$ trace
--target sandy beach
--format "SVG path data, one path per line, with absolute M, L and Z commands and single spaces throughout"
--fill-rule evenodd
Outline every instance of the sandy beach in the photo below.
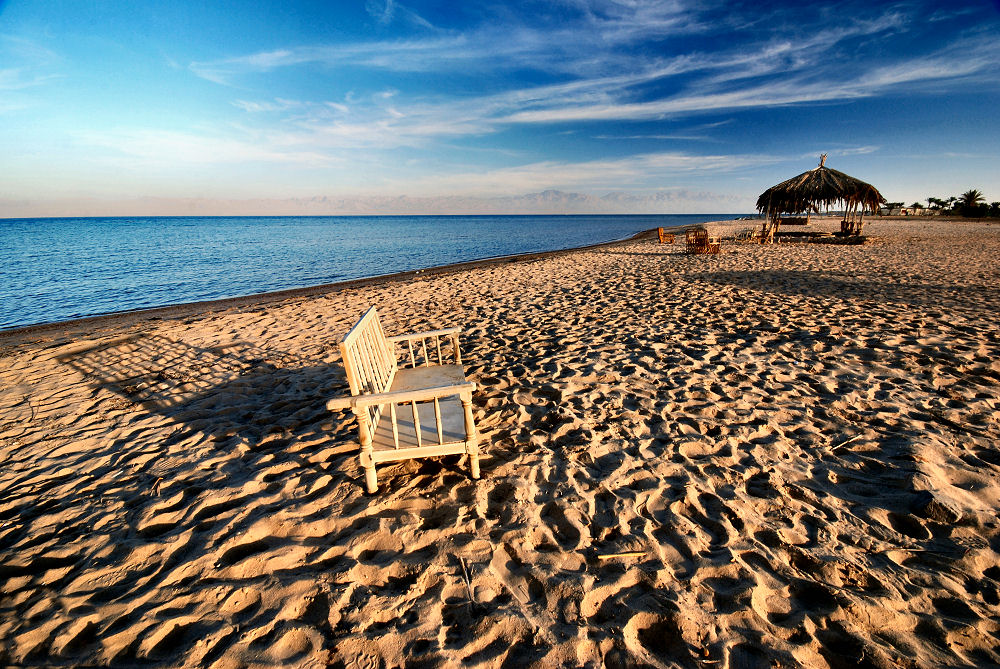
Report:
M 0 666 L 438 667 L 962 667 L 1000 664 L 1000 292 L 1000 224 L 874 219 L 865 245 L 724 243 L 720 256 L 687 256 L 681 239 L 672 247 L 646 240 L 272 301 L 57 326 L 0 341 Z M 336 343 L 368 306 L 375 304 L 389 335 L 459 324 L 483 453 L 481 481 L 471 481 L 463 459 L 450 457 L 379 466 L 379 494 L 364 495 L 352 414 L 326 411 L 325 400 L 347 391 Z M 715 227 L 729 236 L 751 224 L 731 221 Z

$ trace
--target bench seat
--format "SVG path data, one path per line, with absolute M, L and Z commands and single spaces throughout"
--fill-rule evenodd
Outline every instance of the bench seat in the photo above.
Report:
M 439 447 L 433 403 L 426 402 L 417 404 L 419 422 L 421 429 L 421 447 L 426 453 L 419 454 L 412 450 L 418 448 L 412 412 L 409 405 L 396 404 L 397 419 L 398 449 L 394 442 L 391 421 L 382 419 L 373 436 L 373 457 L 377 463 L 409 458 L 451 454 L 465 452 L 461 446 L 449 446 L 448 443 L 463 442 L 466 438 L 463 407 L 457 397 L 439 399 L 443 435 L 446 445 L 442 452 L 433 452 Z M 401 392 L 466 383 L 463 368 L 458 365 L 437 365 L 439 366 L 398 369 L 390 387 L 390 392 Z M 399 449 L 409 449 L 402 456 Z M 383 415 L 388 415 L 389 411 L 383 409 Z

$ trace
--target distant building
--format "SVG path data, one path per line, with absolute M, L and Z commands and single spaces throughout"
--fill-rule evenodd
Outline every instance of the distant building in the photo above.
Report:
M 932 216 L 941 214 L 939 210 L 934 210 L 922 207 L 896 207 L 892 208 L 886 207 L 881 207 L 879 211 L 879 215 L 884 216 Z

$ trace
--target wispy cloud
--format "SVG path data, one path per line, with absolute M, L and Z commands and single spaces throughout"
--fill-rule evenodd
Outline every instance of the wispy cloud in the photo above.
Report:
M 4 100 L 0 101 L 0 110 L 22 109 L 32 104 L 24 97 L 15 99 L 10 94 L 43 86 L 62 77 L 53 71 L 54 67 L 60 60 L 55 52 L 40 45 L 35 41 L 9 35 L 0 34 L 0 62 L 5 63 L 6 67 L 0 67 L 0 91 L 8 94 Z
M 565 39 L 518 26 L 502 39 L 483 39 L 483 33 L 439 35 L 423 39 L 332 46 L 292 47 L 190 66 L 203 77 L 221 81 L 250 72 L 317 63 L 327 66 L 365 66 L 393 71 L 415 69 L 448 73 L 471 62 L 548 70 L 555 83 L 510 89 L 479 96 L 444 93 L 417 98 L 400 94 L 389 101 L 376 95 L 293 107 L 280 100 L 240 100 L 234 104 L 248 112 L 287 112 L 285 132 L 324 147 L 364 147 L 421 146 L 432 138 L 485 135 L 513 125 L 616 121 L 650 121 L 699 114 L 794 105 L 835 103 L 886 94 L 906 85 L 908 93 L 967 76 L 997 77 L 993 65 L 1000 57 L 1000 48 L 993 41 L 973 35 L 915 57 L 888 59 L 853 58 L 853 39 L 885 39 L 906 28 L 914 19 L 897 8 L 866 18 L 847 19 L 835 29 L 806 30 L 789 36 L 764 31 L 762 40 L 704 53 L 693 51 L 660 56 L 607 48 L 633 40 L 651 31 L 661 35 L 679 35 L 708 29 L 695 13 L 681 3 L 656 4 L 582 1 L 565 3 L 577 9 L 590 39 Z M 648 133 L 647 138 L 709 140 L 711 133 Z M 579 23 L 565 30 L 581 31 Z
M 0 49 L 6 58 L 35 66 L 51 65 L 60 61 L 60 56 L 53 50 L 41 44 L 36 40 L 10 34 L 0 33 Z
M 827 48 L 853 38 L 897 30 L 908 20 L 900 11 L 889 11 L 872 19 L 856 18 L 843 21 L 836 29 L 802 30 L 797 34 L 777 33 L 773 38 L 763 30 L 764 42 L 748 50 L 737 48 L 728 53 L 714 54 L 693 52 L 659 56 L 660 50 L 634 49 L 641 43 L 719 30 L 726 14 L 713 15 L 711 21 L 702 17 L 713 8 L 712 3 L 572 2 L 567 4 L 578 10 L 579 19 L 529 25 L 508 19 L 463 32 L 434 30 L 429 36 L 332 45 L 301 45 L 215 60 L 191 62 L 190 69 L 197 75 L 219 83 L 229 83 L 240 77 L 287 67 L 318 65 L 326 67 L 364 67 L 395 72 L 446 72 L 460 68 L 464 70 L 528 69 L 583 78 L 611 77 L 612 73 L 637 72 L 649 79 L 700 70 L 728 71 L 730 77 L 747 77 L 781 68 L 800 67 L 819 59 Z M 403 6 L 390 0 L 369 6 L 369 10 L 380 22 L 388 20 Z
M 785 161 L 798 163 L 817 135 L 803 131 L 837 104 L 852 129 L 870 130 L 823 149 L 844 156 L 900 151 L 870 121 L 857 117 L 858 100 L 896 97 L 934 104 L 948 93 L 998 89 L 1000 52 L 995 21 L 965 21 L 960 9 L 934 13 L 930 0 L 908 0 L 886 4 L 853 0 L 849 10 L 820 3 L 776 3 L 763 9 L 721 0 L 545 0 L 526 9 L 506 3 L 442 6 L 431 2 L 417 12 L 405 0 L 368 0 L 350 11 L 309 8 L 320 16 L 341 19 L 335 30 L 307 27 L 218 40 L 177 42 L 203 55 L 179 59 L 188 74 L 168 70 L 163 89 L 177 92 L 174 107 L 136 62 L 110 96 L 99 85 L 102 62 L 79 45 L 67 67 L 59 67 L 59 56 L 31 42 L 0 37 L 0 112 L 26 107 L 38 90 L 45 95 L 59 71 L 72 83 L 48 99 L 54 109 L 76 94 L 90 112 L 65 122 L 59 130 L 95 151 L 79 152 L 105 165 L 137 166 L 152 173 L 212 173 L 236 183 L 241 175 L 272 171 L 288 193 L 331 183 L 344 190 L 370 187 L 373 192 L 501 195 L 555 189 L 595 192 L 612 188 L 650 190 L 681 182 L 695 189 L 716 176 L 734 183 Z M 916 122 L 936 123 L 942 112 L 908 115 L 917 136 Z M 758 155 L 775 146 L 787 147 L 787 156 Z M 195 76 L 224 85 L 211 92 Z M 134 89 L 136 105 L 120 104 Z
M 401 20 L 411 25 L 422 28 L 433 29 L 434 27 L 431 23 L 411 9 L 393 0 L 368 0 L 365 5 L 366 11 L 382 25 L 389 25 L 395 20 Z
M 501 20 L 484 22 L 478 27 L 464 32 L 438 28 L 395 0 L 372 0 L 365 5 L 369 14 L 383 25 L 401 17 L 414 26 L 424 29 L 425 36 L 408 39 L 394 39 L 331 45 L 299 45 L 216 60 L 192 62 L 189 67 L 196 75 L 217 83 L 229 84 L 242 77 L 281 68 L 311 65 L 334 67 L 370 68 L 396 72 L 437 72 L 457 69 L 491 71 L 524 69 L 583 76 L 595 76 L 628 69 L 636 64 L 636 56 L 626 51 L 619 53 L 615 47 L 636 45 L 641 40 L 693 33 L 704 29 L 696 9 L 680 2 L 658 3 L 568 3 L 577 10 L 578 19 L 529 24 L 506 12 Z
M 515 90 L 494 95 L 447 100 L 436 103 L 398 101 L 353 105 L 353 115 L 344 119 L 345 106 L 337 106 L 337 119 L 321 108 L 289 120 L 299 133 L 313 133 L 320 145 L 383 146 L 418 146 L 433 137 L 489 134 L 507 125 L 596 121 L 647 121 L 703 113 L 806 104 L 835 103 L 884 94 L 905 84 L 908 93 L 916 93 L 921 85 L 935 85 L 953 78 L 992 72 L 992 56 L 981 49 L 958 49 L 953 53 L 940 54 L 903 63 L 872 68 L 846 80 L 834 81 L 806 71 L 740 87 L 700 82 L 687 91 L 662 99 L 628 103 L 630 86 L 661 76 L 664 71 L 577 81 L 562 84 Z M 708 138 L 707 132 L 651 134 L 652 138 Z
M 801 153 L 796 157 L 800 160 L 815 160 L 822 154 L 826 154 L 829 156 L 845 156 L 866 155 L 875 153 L 879 151 L 881 147 L 874 145 L 869 145 L 865 146 L 845 147 L 817 147 Z
M 489 197 L 459 196 L 432 197 L 403 195 L 391 196 L 316 196 L 312 197 L 232 199 L 177 197 L 147 197 L 127 199 L 66 198 L 40 203 L 24 200 L 0 198 L 0 214 L 11 217 L 54 216 L 112 216 L 173 215 L 191 216 L 246 215 L 288 215 L 451 214 L 612 214 L 681 212 L 688 213 L 745 213 L 753 210 L 753 199 L 726 193 L 685 189 L 666 189 L 648 194 L 608 193 L 604 195 L 573 192 L 547 191 Z
M 646 139 L 655 140 L 675 140 L 698 141 L 710 141 L 714 139 L 707 135 L 675 133 L 676 134 L 654 134 L 632 135 L 621 135 L 617 136 L 611 135 L 595 135 L 594 139 L 619 140 L 642 140 Z
M 272 142 L 263 144 L 249 139 L 229 138 L 216 135 L 150 130 L 117 130 L 102 132 L 91 131 L 78 133 L 77 138 L 81 144 L 112 150 L 112 154 L 117 154 L 152 165 L 242 164 L 249 162 L 260 162 L 323 166 L 328 166 L 336 162 L 332 156 L 319 152 Z
M 480 58 L 481 54 L 471 47 L 467 38 L 459 36 L 419 40 L 408 40 L 329 46 L 305 46 L 262 52 L 219 60 L 191 63 L 190 70 L 198 76 L 220 84 L 228 84 L 235 78 L 249 74 L 265 72 L 280 68 L 317 64 L 329 67 L 365 67 L 398 71 L 429 71 L 441 68 L 445 65 Z
M 855 155 L 864 155 L 874 153 L 880 150 L 880 146 L 871 145 L 869 146 L 865 146 L 846 148 L 836 149 L 830 152 L 836 155 L 846 156 Z
M 909 93 L 916 94 L 918 84 L 934 84 L 947 80 L 978 74 L 996 77 L 994 65 L 1000 50 L 994 45 L 985 53 L 980 49 L 965 48 L 897 64 L 876 67 L 845 79 L 820 78 L 813 72 L 803 72 L 740 88 L 724 90 L 705 84 L 693 87 L 690 93 L 646 102 L 616 102 L 587 105 L 563 105 L 517 112 L 504 119 L 512 123 L 542 123 L 603 120 L 646 120 L 699 112 L 759 108 L 849 100 L 884 94 L 894 87 L 905 84 L 910 86 Z
M 0 69 L 0 91 L 11 91 L 27 89 L 42 85 L 55 79 L 59 78 L 58 75 L 51 74 L 45 75 L 28 72 L 22 68 L 8 68 L 6 69 Z
M 299 101 L 276 98 L 274 100 L 266 101 L 257 101 L 235 100 L 231 103 L 236 107 L 250 113 L 271 112 L 279 112 L 303 107 L 305 104 Z
M 484 171 L 441 174 L 425 178 L 407 179 L 406 185 L 417 192 L 466 194 L 482 196 L 542 189 L 591 190 L 605 188 L 610 183 L 627 183 L 638 189 L 662 188 L 664 181 L 682 176 L 717 175 L 780 162 L 783 158 L 761 155 L 698 155 L 675 152 L 661 152 L 644 154 L 621 159 L 573 162 L 559 161 L 548 161 Z M 396 190 L 402 188 L 404 184 L 388 183 L 384 186 Z
M 29 108 L 38 103 L 29 92 L 58 80 L 62 77 L 53 71 L 55 64 L 59 62 L 57 54 L 34 41 L 9 35 L 0 34 L 0 61 L 7 66 L 0 68 L 0 93 L 4 94 L 0 102 L 0 113 L 9 112 Z

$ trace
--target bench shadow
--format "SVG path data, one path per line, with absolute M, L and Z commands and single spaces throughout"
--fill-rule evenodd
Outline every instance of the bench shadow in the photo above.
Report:
M 59 360 L 82 374 L 93 386 L 110 391 L 122 398 L 121 406 L 135 405 L 205 433 L 216 439 L 238 435 L 252 446 L 267 436 L 279 432 L 291 438 L 312 438 L 320 436 L 320 423 L 330 418 L 324 400 L 347 389 L 346 378 L 338 366 L 281 351 L 267 350 L 246 342 L 238 342 L 216 347 L 200 347 L 159 335 L 135 335 L 60 356 Z

